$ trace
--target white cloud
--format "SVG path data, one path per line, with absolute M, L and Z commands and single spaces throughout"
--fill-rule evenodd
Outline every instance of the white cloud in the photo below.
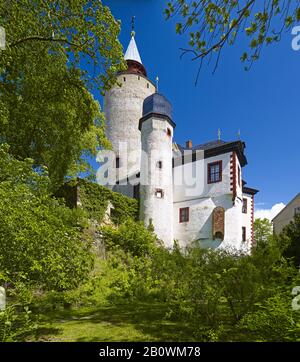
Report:
M 271 209 L 259 209 L 255 210 L 255 219 L 260 218 L 266 218 L 270 220 L 271 221 L 285 206 L 285 204 L 283 203 L 276 203 L 278 204 L 274 204 Z

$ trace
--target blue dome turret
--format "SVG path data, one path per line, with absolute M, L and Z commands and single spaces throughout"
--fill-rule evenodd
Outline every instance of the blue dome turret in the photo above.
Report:
M 175 123 L 172 120 L 172 106 L 170 102 L 168 101 L 166 97 L 161 94 L 158 93 L 154 93 L 145 99 L 143 105 L 143 116 L 140 121 L 139 125 L 139 129 L 141 129 L 141 123 L 148 118 L 153 116 L 164 119 L 167 119 L 172 126 L 175 127 Z

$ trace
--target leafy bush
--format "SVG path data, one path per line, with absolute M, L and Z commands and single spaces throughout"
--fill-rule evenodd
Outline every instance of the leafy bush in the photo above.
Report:
M 129 219 L 117 228 L 111 227 L 110 226 L 102 227 L 101 230 L 104 241 L 109 248 L 119 247 L 126 252 L 130 253 L 134 256 L 142 256 L 151 254 L 155 247 L 156 241 L 156 236 L 144 226 L 142 222 L 135 222 Z
M 0 150 L 0 245 L 1 252 L 0 259 L 0 270 L 3 280 L 8 280 L 12 283 L 21 278 L 26 283 L 39 285 L 46 289 L 65 290 L 77 286 L 88 274 L 92 266 L 93 259 L 90 249 L 90 243 L 83 240 L 80 232 L 83 218 L 82 214 L 69 209 L 50 196 L 50 182 L 44 171 L 34 172 L 31 160 L 17 161 L 8 154 L 7 148 L 2 146 Z
M 21 341 L 25 337 L 23 336 L 32 331 L 36 328 L 36 324 L 34 322 L 31 317 L 31 312 L 27 306 L 25 307 L 20 306 L 18 307 L 14 306 L 10 306 L 4 311 L 0 311 L 0 342 L 4 342 Z
M 294 262 L 295 266 L 300 267 L 300 214 L 296 214 L 298 215 L 295 215 L 294 220 L 287 225 L 283 230 L 279 237 L 284 247 L 284 250 L 283 255 L 287 258 L 292 258 Z

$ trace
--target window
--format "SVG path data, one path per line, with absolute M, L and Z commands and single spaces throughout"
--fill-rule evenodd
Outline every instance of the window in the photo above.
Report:
M 156 197 L 162 199 L 163 197 L 163 190 L 161 189 L 156 189 L 155 193 Z
M 120 168 L 120 157 L 116 157 L 116 168 Z
M 162 169 L 162 161 L 157 161 L 157 167 L 160 169 Z
M 149 88 L 149 83 L 147 83 L 147 88 Z
M 245 242 L 246 240 L 246 227 L 242 227 L 242 241 Z
M 171 128 L 167 128 L 167 134 L 170 138 L 172 134 L 172 133 L 170 129 Z
M 249 201 L 245 198 L 243 198 L 243 200 L 242 213 L 245 213 L 246 215 L 247 211 L 247 201 Z
M 239 166 L 238 167 L 238 183 L 240 187 L 241 185 L 241 170 Z
M 189 220 L 189 207 L 185 207 L 187 208 L 180 208 L 179 211 L 179 221 L 180 223 L 184 222 L 188 222 Z
M 295 216 L 299 214 L 300 214 L 300 207 L 296 207 L 294 210 L 294 216 Z
M 124 82 L 126 82 L 126 77 L 123 77 Z
M 213 163 L 208 164 L 208 183 L 214 183 L 222 181 L 222 161 L 218 161 Z

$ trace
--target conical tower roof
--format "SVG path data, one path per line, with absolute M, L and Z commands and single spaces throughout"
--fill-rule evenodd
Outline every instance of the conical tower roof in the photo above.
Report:
M 142 75 L 147 77 L 147 73 L 145 68 L 143 64 L 136 44 L 135 38 L 135 34 L 134 30 L 132 30 L 131 35 L 131 39 L 125 54 L 124 57 L 127 63 L 128 68 L 126 72 L 131 73 Z
M 135 40 L 134 36 L 132 33 L 131 39 L 124 57 L 126 61 L 127 60 L 131 60 L 139 62 L 141 65 L 142 63 L 141 59 Z

